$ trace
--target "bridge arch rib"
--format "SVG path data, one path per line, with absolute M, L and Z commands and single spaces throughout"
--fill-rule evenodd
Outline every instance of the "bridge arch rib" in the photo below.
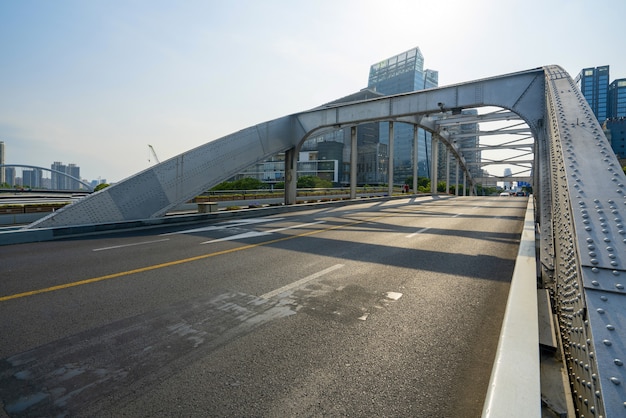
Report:
M 34 228 L 101 223 L 161 217 L 170 209 L 233 176 L 247 167 L 280 152 L 288 151 L 287 172 L 289 165 L 295 173 L 295 150 L 312 133 L 321 129 L 353 126 L 363 123 L 377 121 L 393 121 L 417 124 L 427 130 L 436 131 L 435 123 L 428 117 L 448 109 L 459 109 L 486 106 L 496 106 L 512 110 L 525 120 L 532 129 L 536 129 L 543 114 L 541 105 L 544 95 L 544 69 L 536 69 L 439 88 L 360 101 L 324 106 L 280 118 L 253 126 L 207 143 L 158 164 L 62 209 L 28 226 Z M 295 175 L 286 183 L 286 201 L 291 204 L 289 195 L 295 196 Z

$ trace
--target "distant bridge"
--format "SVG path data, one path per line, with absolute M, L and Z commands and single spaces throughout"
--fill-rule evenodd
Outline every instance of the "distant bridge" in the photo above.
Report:
M 82 180 L 67 173 L 60 171 L 43 167 L 29 165 L 21 164 L 0 164 L 0 168 L 10 167 L 21 168 L 27 168 L 39 170 L 46 171 L 65 177 L 69 178 L 85 186 L 89 191 L 93 191 L 93 187 L 88 183 L 87 183 Z
M 576 408 L 582 417 L 622 417 L 626 412 L 626 373 L 623 363 L 626 358 L 626 273 L 626 229 L 624 225 L 626 205 L 625 176 L 599 124 L 571 77 L 556 65 L 428 90 L 323 106 L 249 127 L 171 158 L 31 224 L 27 228 L 36 228 L 101 223 L 161 217 L 169 210 L 250 166 L 280 152 L 286 152 L 285 204 L 296 203 L 296 162 L 299 149 L 307 138 L 328 130 L 348 127 L 351 133 L 350 196 L 356 197 L 357 130 L 359 125 L 376 121 L 389 122 L 389 157 L 393 161 L 393 129 L 396 122 L 414 125 L 414 151 L 413 161 L 417 161 L 417 128 L 425 129 L 433 134 L 432 152 L 435 156 L 441 143 L 456 160 L 457 185 L 459 172 L 470 189 L 483 179 L 473 178 L 460 144 L 462 137 L 454 124 L 513 118 L 523 121 L 525 127 L 499 133 L 530 135 L 533 143 L 511 141 L 503 145 L 524 151 L 527 160 L 514 160 L 529 175 L 510 177 L 531 180 L 535 199 L 537 234 L 540 243 L 537 258 L 540 269 L 539 285 L 549 289 L 558 318 L 558 326 Z M 504 109 L 488 115 L 465 116 L 463 109 L 493 107 Z M 431 185 L 436 193 L 437 158 L 433 158 Z M 417 167 L 414 167 L 414 190 L 417 190 Z M 393 180 L 393 164 L 389 164 L 388 178 Z

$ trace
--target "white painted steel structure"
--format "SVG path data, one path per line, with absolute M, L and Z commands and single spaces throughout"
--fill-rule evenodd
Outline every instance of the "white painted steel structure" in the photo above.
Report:
M 576 408 L 581 416 L 621 417 L 626 415 L 626 373 L 622 362 L 626 359 L 626 273 L 626 229 L 624 225 L 626 205 L 626 179 L 610 146 L 589 106 L 569 75 L 558 66 L 550 66 L 450 86 L 348 103 L 337 103 L 294 114 L 250 127 L 181 154 L 88 197 L 30 225 L 30 229 L 36 228 L 103 223 L 161 217 L 170 209 L 273 154 L 286 151 L 286 177 L 285 204 L 295 204 L 296 190 L 295 167 L 299 148 L 305 139 L 324 130 L 348 127 L 358 129 L 359 124 L 375 121 L 389 121 L 391 131 L 394 123 L 409 123 L 434 133 L 433 153 L 440 141 L 454 156 L 463 175 L 463 183 L 475 184 L 454 134 L 447 129 L 463 109 L 490 107 L 506 109 L 500 117 L 515 116 L 523 121 L 532 139 L 532 178 L 540 243 L 537 260 L 541 268 L 541 282 L 550 289 L 555 306 Z M 356 166 L 356 130 L 352 129 L 352 167 Z M 351 195 L 355 198 L 356 174 L 352 172 Z M 391 164 L 389 178 L 394 178 Z

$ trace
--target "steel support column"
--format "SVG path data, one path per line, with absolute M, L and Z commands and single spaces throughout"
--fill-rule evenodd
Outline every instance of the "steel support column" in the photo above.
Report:
M 459 196 L 459 172 L 460 164 L 458 160 L 456 160 L 456 164 L 455 183 L 455 195 L 458 196 Z
M 285 204 L 288 205 L 296 204 L 297 190 L 297 154 L 295 148 L 290 148 L 285 153 Z
M 418 189 L 418 181 L 419 165 L 418 136 L 418 125 L 413 125 L 413 183 L 412 185 L 413 189 L 413 193 L 417 195 Z
M 438 154 L 439 142 L 437 138 L 433 136 L 431 144 L 432 155 L 431 162 L 432 166 L 431 173 L 431 194 L 437 194 L 438 170 Z
M 448 148 L 446 146 L 446 188 L 445 193 L 449 195 L 450 181 L 450 153 Z
M 351 137 L 350 174 L 350 199 L 356 199 L 357 175 L 357 162 L 358 158 L 357 149 L 357 127 L 353 126 L 351 129 Z
M 394 165 L 394 126 L 392 120 L 389 123 L 389 140 L 388 153 L 389 157 L 388 172 L 388 195 L 391 196 L 393 195 L 393 187 Z

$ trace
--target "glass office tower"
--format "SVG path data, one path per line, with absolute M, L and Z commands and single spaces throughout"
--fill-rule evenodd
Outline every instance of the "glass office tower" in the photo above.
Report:
M 586 68 L 582 70 L 576 78 L 578 86 L 601 125 L 609 116 L 608 109 L 609 74 L 609 65 L 592 68 Z
M 371 66 L 369 75 L 368 88 L 384 95 L 390 95 L 438 87 L 438 72 L 423 68 L 424 58 L 419 48 L 417 47 L 379 62 Z M 412 177 L 412 160 L 413 126 L 408 124 L 396 123 L 394 127 L 394 184 L 403 184 L 407 178 Z M 430 145 L 431 135 L 419 128 L 418 137 L 418 176 L 430 177 L 429 173 L 430 161 L 432 157 L 430 153 Z M 389 145 L 389 125 L 386 121 L 379 124 L 379 142 Z
M 626 117 L 626 79 L 617 79 L 610 84 L 608 88 L 608 118 L 621 118 Z

